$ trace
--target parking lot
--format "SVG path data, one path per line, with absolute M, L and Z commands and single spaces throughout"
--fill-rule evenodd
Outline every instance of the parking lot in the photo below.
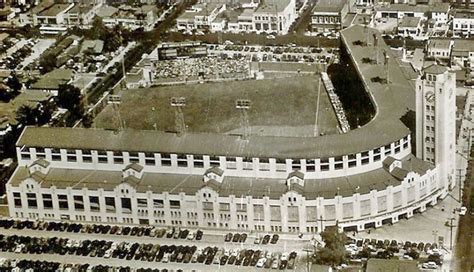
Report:
M 54 261 L 54 256 L 61 255 L 61 263 L 84 263 L 109 265 L 118 267 L 125 265 L 137 268 L 196 269 L 206 271 L 213 271 L 218 267 L 222 268 L 227 267 L 244 271 L 253 267 L 284 270 L 289 269 L 296 269 L 301 259 L 296 251 L 301 249 L 304 241 L 291 246 L 287 245 L 288 241 L 280 239 L 278 235 L 270 234 L 264 234 L 257 236 L 244 233 L 229 233 L 225 235 L 206 234 L 202 231 L 172 228 L 137 227 L 65 223 L 0 220 L 0 226 L 2 233 L 0 237 L 0 249 L 4 258 L 13 259 L 20 259 L 24 258 L 34 260 L 41 254 L 41 260 Z

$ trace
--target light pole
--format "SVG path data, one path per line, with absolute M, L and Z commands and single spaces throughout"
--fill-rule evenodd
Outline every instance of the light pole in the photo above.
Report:
M 449 221 L 450 222 L 446 222 L 448 227 L 450 228 L 450 249 L 452 252 L 452 247 L 453 237 L 452 239 L 453 233 L 453 228 L 457 226 L 452 224 L 455 219 L 456 218 L 452 217 L 448 219 Z
M 432 232 L 434 240 L 433 240 L 435 244 L 437 240 L 438 230 L 433 230 Z

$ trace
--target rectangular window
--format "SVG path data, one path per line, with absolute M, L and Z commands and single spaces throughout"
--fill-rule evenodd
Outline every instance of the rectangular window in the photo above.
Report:
M 343 169 L 343 163 L 336 163 L 335 166 L 335 170 L 338 170 Z
M 67 195 L 59 194 L 58 197 L 59 208 L 62 210 L 66 210 L 69 209 L 68 200 L 68 199 Z
M 37 204 L 36 193 L 28 193 L 26 194 L 27 196 L 27 200 L 28 208 L 37 208 Z
M 75 155 L 69 155 L 68 153 L 67 157 L 67 161 L 70 162 L 77 162 L 77 156 Z
M 321 165 L 321 171 L 329 171 L 329 165 L 327 164 L 323 165 Z
M 123 162 L 123 155 L 121 151 L 114 151 L 113 154 L 113 159 L 115 164 L 123 164 L 124 160 Z
M 44 209 L 51 209 L 53 208 L 52 195 L 50 194 L 42 194 L 43 202 Z
M 211 168 L 213 166 L 220 166 L 220 162 L 219 157 L 215 156 L 210 156 L 209 160 Z
M 137 201 L 137 207 L 142 208 L 147 208 L 148 206 L 148 202 L 146 198 L 138 198 Z
M 76 195 L 78 196 L 73 196 L 74 202 L 74 206 L 75 210 L 83 211 L 84 209 L 84 205 L 83 196 L 82 196 Z
M 369 158 L 365 158 L 361 160 L 362 165 L 367 165 L 369 162 Z
M 21 197 L 20 193 L 16 192 L 14 192 L 13 195 L 14 199 L 14 203 L 15 207 L 22 207 L 22 204 Z
M 357 161 L 353 160 L 355 161 L 349 161 L 348 164 L 349 168 L 353 168 L 357 166 Z
M 139 163 L 139 156 L 138 152 L 129 152 L 129 159 L 130 163 Z
M 89 196 L 90 208 L 90 210 L 94 212 L 98 212 L 100 210 L 99 197 L 97 196 Z
M 121 202 L 122 212 L 127 213 L 131 213 L 132 211 L 131 199 L 129 198 L 121 198 Z
M 153 199 L 153 207 L 156 208 L 163 208 L 164 206 L 164 201 L 160 199 Z
M 236 207 L 237 212 L 247 212 L 247 205 L 244 203 L 238 203 L 237 202 Z
M 202 204 L 203 210 L 210 211 L 211 211 L 215 208 L 213 208 L 213 203 L 211 202 L 202 202 Z
M 228 203 L 219 203 L 219 207 L 220 211 L 230 211 L 230 204 Z
M 178 200 L 170 200 L 170 208 L 177 209 L 181 208 L 180 207 L 180 201 Z
M 52 161 L 61 161 L 61 156 L 60 149 L 52 149 L 51 151 Z
M 115 198 L 116 197 L 105 197 L 106 211 L 109 212 L 114 212 L 116 211 Z
M 86 163 L 91 163 L 92 161 L 92 157 L 90 156 L 83 156 L 82 159 L 83 162 Z
M 31 157 L 30 153 L 21 153 L 21 159 L 24 160 L 30 160 L 31 158 Z
M 373 161 L 380 161 L 381 157 L 379 153 L 378 155 L 375 155 L 373 159 L 375 160 Z

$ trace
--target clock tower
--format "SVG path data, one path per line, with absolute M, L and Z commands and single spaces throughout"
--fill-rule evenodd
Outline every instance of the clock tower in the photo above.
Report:
M 453 188 L 455 184 L 455 157 L 456 147 L 455 124 L 455 114 L 456 110 L 455 99 L 455 75 L 449 72 L 446 67 L 438 65 L 432 65 L 422 69 L 422 74 L 416 81 L 416 156 L 435 165 L 438 170 L 438 176 L 439 188 L 445 189 L 447 195 L 447 190 Z

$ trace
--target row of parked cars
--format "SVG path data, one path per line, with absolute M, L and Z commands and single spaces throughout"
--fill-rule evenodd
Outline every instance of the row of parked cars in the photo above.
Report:
M 39 272 L 47 271 L 66 272 L 161 272 L 170 272 L 174 270 L 163 269 L 139 268 L 138 269 L 127 266 L 123 266 L 117 267 L 105 265 L 77 264 L 69 264 L 54 262 L 43 261 L 21 260 L 0 258 L 0 271 L 25 271 L 32 272 L 30 271 Z M 183 272 L 179 268 L 176 272 Z
M 413 260 L 414 259 L 418 259 L 422 254 L 426 262 L 422 264 L 422 267 L 428 269 L 435 269 L 442 264 L 443 258 L 443 253 L 438 247 L 436 243 L 425 243 L 421 242 L 419 243 L 407 241 L 403 242 L 399 242 L 395 240 L 387 240 L 367 239 L 363 240 L 351 240 L 346 245 L 346 251 L 349 257 L 354 260 L 359 260 L 369 258 L 384 258 L 386 259 L 394 257 L 396 255 L 403 259 Z
M 296 258 L 296 252 L 279 254 L 279 253 L 249 249 L 237 249 L 231 250 L 209 246 L 203 249 L 199 249 L 195 246 L 171 245 L 164 245 L 147 243 L 117 242 L 102 240 L 78 240 L 54 237 L 49 238 L 41 237 L 20 236 L 16 235 L 6 236 L 0 233 L 0 252 L 13 252 L 19 254 L 44 254 L 71 255 L 104 258 L 112 258 L 124 260 L 130 260 L 167 263 L 173 262 L 180 263 L 203 263 L 207 265 L 215 264 L 226 265 L 232 265 L 273 268 L 276 269 L 294 269 Z
M 136 226 L 132 227 L 128 226 L 116 226 L 96 224 L 87 224 L 49 221 L 37 221 L 4 219 L 0 219 L 0 228 L 10 229 L 11 228 L 20 230 L 25 229 L 66 232 L 77 233 L 99 234 L 126 235 L 141 237 L 142 236 L 162 238 L 163 237 L 178 239 L 201 240 L 203 236 L 203 232 L 200 230 L 192 231 L 185 229 L 177 228 L 173 227 L 169 229 L 149 226 Z

